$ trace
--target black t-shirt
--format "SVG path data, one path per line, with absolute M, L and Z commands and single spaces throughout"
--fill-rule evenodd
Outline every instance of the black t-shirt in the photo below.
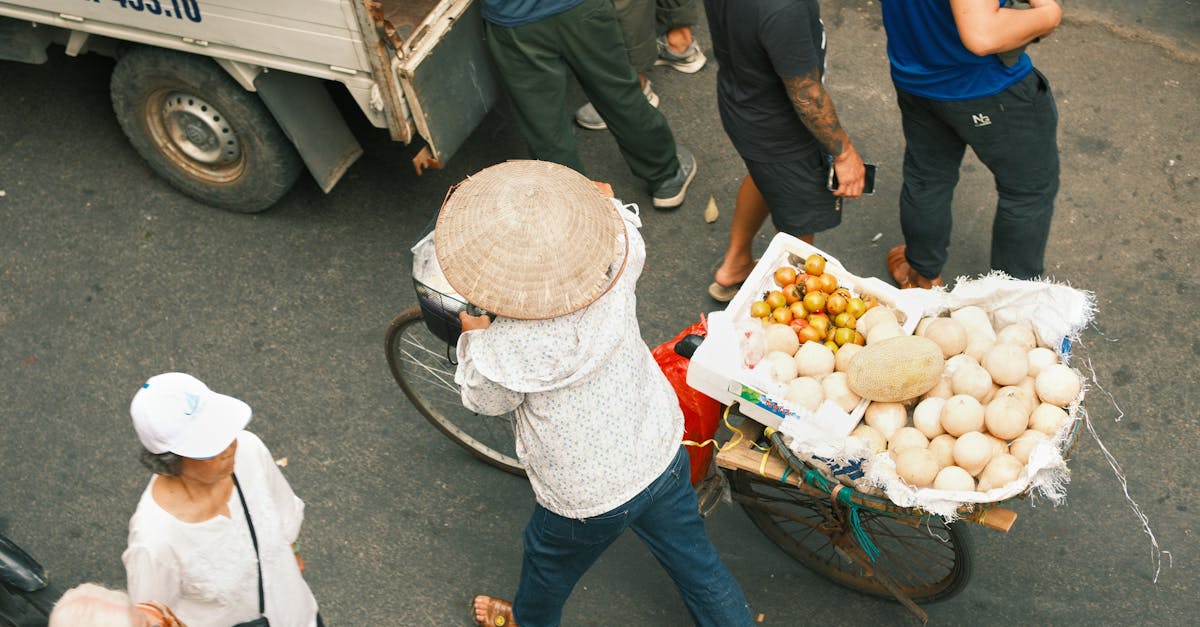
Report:
M 718 104 L 723 125 L 734 146 L 743 158 L 756 161 L 771 162 L 786 160 L 810 153 L 818 143 L 801 121 L 787 94 L 782 78 L 801 76 L 817 68 L 824 74 L 825 42 L 823 25 L 820 20 L 818 0 L 704 0 L 715 54 L 718 61 Z

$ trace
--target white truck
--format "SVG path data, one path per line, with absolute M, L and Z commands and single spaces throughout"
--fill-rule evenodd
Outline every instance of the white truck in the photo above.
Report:
M 91 52 L 116 58 L 109 86 L 114 112 L 130 142 L 153 170 L 183 192 L 207 204 L 238 212 L 260 212 L 275 203 L 306 169 L 327 193 L 363 152 L 329 91 L 344 88 L 370 123 L 405 144 L 422 139 L 425 145 L 412 161 L 418 172 L 441 164 L 455 152 L 496 101 L 498 90 L 494 68 L 484 45 L 480 3 L 472 0 L 0 0 L 0 60 L 44 63 L 50 44 L 63 45 L 68 56 Z

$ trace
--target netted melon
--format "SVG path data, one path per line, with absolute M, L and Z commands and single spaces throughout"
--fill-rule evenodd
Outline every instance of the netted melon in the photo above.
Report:
M 941 348 L 930 339 L 917 336 L 902 336 L 885 340 L 876 344 L 868 344 L 856 354 L 847 371 L 848 383 L 851 390 L 859 396 L 873 401 L 900 402 L 915 398 L 932 389 L 941 377 L 945 366 Z

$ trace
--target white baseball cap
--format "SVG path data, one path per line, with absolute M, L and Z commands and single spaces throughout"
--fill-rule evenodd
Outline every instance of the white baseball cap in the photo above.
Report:
M 183 373 L 171 372 L 154 376 L 147 380 L 133 397 L 130 408 L 135 430 L 143 446 L 152 453 L 159 454 L 169 452 L 192 459 L 208 459 L 216 456 L 226 449 L 251 419 L 252 409 L 241 400 L 214 392 L 193 376 Z

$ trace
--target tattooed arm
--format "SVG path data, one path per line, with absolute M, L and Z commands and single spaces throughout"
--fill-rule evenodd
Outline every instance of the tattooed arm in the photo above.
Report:
M 834 194 L 840 197 L 859 198 L 863 190 L 865 170 L 861 159 L 845 131 L 840 124 L 831 98 L 822 85 L 818 68 L 814 68 L 808 74 L 783 79 L 790 99 L 802 122 L 827 152 L 835 157 L 834 164 L 839 184 Z

